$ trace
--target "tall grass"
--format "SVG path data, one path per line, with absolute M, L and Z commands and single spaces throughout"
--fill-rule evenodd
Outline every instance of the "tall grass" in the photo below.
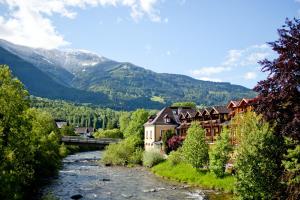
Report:
M 190 165 L 185 163 L 180 163 L 176 165 L 174 165 L 169 161 L 165 161 L 155 166 L 150 170 L 157 175 L 173 180 L 187 183 L 194 186 L 197 186 L 208 189 L 214 189 L 221 190 L 223 191 L 233 193 L 235 179 L 232 175 L 228 175 L 222 178 L 217 178 L 211 173 L 205 170 L 201 170 L 194 168 Z

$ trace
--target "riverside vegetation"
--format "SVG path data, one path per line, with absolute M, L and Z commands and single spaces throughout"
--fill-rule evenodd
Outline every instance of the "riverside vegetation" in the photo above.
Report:
M 29 108 L 29 95 L 20 81 L 14 78 L 7 66 L 0 65 L 0 153 L 0 199 L 29 199 L 31 194 L 35 191 L 41 179 L 55 174 L 60 165 L 61 158 L 67 154 L 67 150 L 65 146 L 59 144 L 60 131 L 56 128 L 53 118 L 47 113 L 34 108 Z

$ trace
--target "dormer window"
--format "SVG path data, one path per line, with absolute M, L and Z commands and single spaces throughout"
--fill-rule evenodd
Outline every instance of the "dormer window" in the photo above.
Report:
M 166 123 L 170 123 L 171 121 L 170 117 L 166 114 L 164 117 L 165 124 Z

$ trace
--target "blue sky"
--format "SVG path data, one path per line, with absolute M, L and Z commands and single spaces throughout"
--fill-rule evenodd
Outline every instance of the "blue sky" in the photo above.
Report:
M 73 48 L 86 49 L 97 53 L 111 59 L 119 61 L 127 61 L 157 72 L 184 74 L 199 79 L 205 80 L 230 82 L 252 88 L 258 80 L 265 78 L 265 74 L 261 73 L 257 61 L 266 58 L 271 58 L 276 56 L 265 42 L 273 41 L 278 38 L 276 30 L 283 25 L 286 17 L 292 18 L 300 16 L 300 0 L 168 0 L 25 0 L 0 0 L 0 38 L 16 43 L 34 47 L 51 48 Z

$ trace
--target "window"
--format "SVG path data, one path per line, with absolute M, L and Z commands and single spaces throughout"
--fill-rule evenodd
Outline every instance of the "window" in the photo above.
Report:
M 152 139 L 152 130 L 150 130 L 150 139 Z
M 220 132 L 219 131 L 218 127 L 217 126 L 215 129 L 215 134 Z
M 146 139 L 148 139 L 148 131 L 146 131 Z

